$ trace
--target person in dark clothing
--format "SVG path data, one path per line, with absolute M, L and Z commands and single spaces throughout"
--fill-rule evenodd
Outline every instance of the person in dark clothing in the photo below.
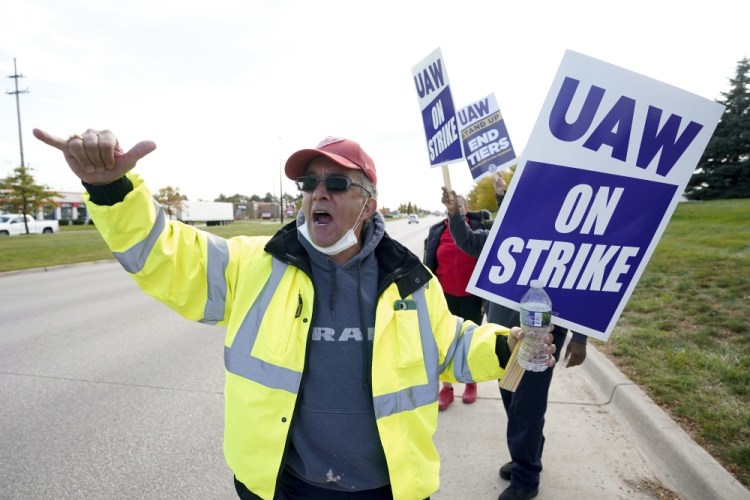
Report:
M 542 372 L 525 372 L 515 392 L 499 389 L 508 420 L 506 438 L 511 460 L 500 468 L 499 475 L 503 480 L 510 480 L 511 484 L 499 495 L 499 500 L 527 500 L 537 496 L 542 468 L 542 456 L 545 439 L 543 432 L 548 395 L 553 372 L 552 367 Z M 456 193 L 443 188 L 442 202 L 448 210 L 449 228 L 457 246 L 470 255 L 479 256 L 489 234 L 487 229 L 472 229 L 460 214 Z M 520 325 L 519 311 L 491 302 L 486 302 L 487 321 L 511 327 Z M 574 367 L 584 362 L 586 355 L 587 336 L 574 332 L 565 352 L 566 367 Z M 555 324 L 553 335 L 556 348 L 554 358 L 558 360 L 567 336 L 567 330 Z M 506 184 L 500 176 L 495 173 L 495 193 L 499 208 L 503 200 Z
M 483 299 L 465 291 L 470 278 L 477 261 L 476 257 L 468 255 L 456 246 L 448 228 L 448 218 L 430 227 L 426 240 L 423 262 L 436 276 L 441 284 L 450 311 L 455 315 L 481 325 L 483 314 Z M 472 229 L 484 228 L 483 221 L 489 218 L 489 212 L 485 210 L 481 212 L 468 212 L 466 199 L 458 194 L 457 199 L 459 211 Z M 439 411 L 445 411 L 454 399 L 454 390 L 451 382 L 443 381 L 438 400 Z M 461 402 L 471 404 L 475 402 L 477 393 L 476 383 L 466 383 Z

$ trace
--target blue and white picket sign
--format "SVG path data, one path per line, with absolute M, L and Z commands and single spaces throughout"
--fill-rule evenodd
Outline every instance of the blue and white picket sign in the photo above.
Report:
M 567 50 L 551 88 L 469 284 L 467 291 L 515 309 L 532 279 L 540 279 L 553 302 L 553 320 L 556 324 L 601 340 L 607 340 L 647 264 L 724 110 L 722 105 L 677 88 L 578 53 Z
M 501 113 L 494 94 L 491 94 L 460 109 L 457 116 L 463 149 L 463 154 L 475 182 L 487 175 L 504 169 L 516 162 L 516 156 Z
M 454 105 L 446 68 L 440 48 L 438 48 L 411 69 L 418 97 L 426 138 L 430 164 L 431 167 L 438 167 L 459 161 L 463 159 Z

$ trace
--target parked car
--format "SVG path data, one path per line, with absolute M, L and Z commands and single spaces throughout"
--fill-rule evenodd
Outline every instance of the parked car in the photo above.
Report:
M 2 214 L 0 217 L 0 236 L 4 236 L 26 234 L 26 227 L 22 214 Z M 59 228 L 59 222 L 56 220 L 36 220 L 30 215 L 26 215 L 26 220 L 28 227 L 30 233 L 38 233 L 51 234 L 57 232 Z
M 417 215 L 415 214 L 409 214 L 408 217 L 408 222 L 409 224 L 414 223 L 419 223 L 419 219 Z

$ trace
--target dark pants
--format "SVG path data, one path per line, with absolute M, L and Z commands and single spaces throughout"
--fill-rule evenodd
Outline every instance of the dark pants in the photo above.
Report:
M 482 322 L 482 307 L 483 299 L 474 295 L 464 296 L 455 296 L 445 293 L 446 302 L 451 313 L 464 319 L 473 321 L 479 326 Z
M 545 438 L 543 432 L 549 390 L 554 368 L 539 372 L 525 372 L 515 392 L 499 389 L 508 418 L 506 434 L 507 443 L 513 464 L 511 474 L 511 486 L 529 489 L 536 488 L 539 484 L 539 478 L 542 467 L 541 461 Z M 563 328 L 556 328 L 554 334 L 554 342 L 556 346 L 555 359 L 558 360 L 567 334 Z
M 385 486 L 377 489 L 357 492 L 352 492 L 336 491 L 317 487 L 309 484 L 286 472 L 281 475 L 278 495 L 276 500 L 392 500 L 393 497 L 390 485 Z M 241 500 L 260 500 L 260 498 L 247 489 L 244 484 L 238 481 L 236 477 L 234 479 L 235 488 Z

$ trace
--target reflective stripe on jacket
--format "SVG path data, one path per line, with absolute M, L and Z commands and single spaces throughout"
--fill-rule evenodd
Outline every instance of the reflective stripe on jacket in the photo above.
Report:
M 138 175 L 130 174 L 134 188 L 122 202 L 107 207 L 87 202 L 93 220 L 117 259 L 142 289 L 188 319 L 225 326 L 225 459 L 239 481 L 261 498 L 273 498 L 283 461 L 305 365 L 305 356 L 314 309 L 314 290 L 306 254 L 297 237 L 293 222 L 272 237 L 237 237 L 226 240 L 184 224 L 168 220 Z M 441 372 L 445 380 L 468 382 L 500 379 L 503 373 L 495 353 L 496 335 L 507 335 L 507 330 L 492 324 L 479 326 L 450 315 L 440 286 L 418 259 L 385 235 L 375 251 L 379 264 L 379 295 L 376 312 L 371 375 L 375 415 L 388 466 L 392 490 L 395 499 L 423 499 L 439 488 L 439 457 L 432 440 L 437 427 L 437 397 Z

